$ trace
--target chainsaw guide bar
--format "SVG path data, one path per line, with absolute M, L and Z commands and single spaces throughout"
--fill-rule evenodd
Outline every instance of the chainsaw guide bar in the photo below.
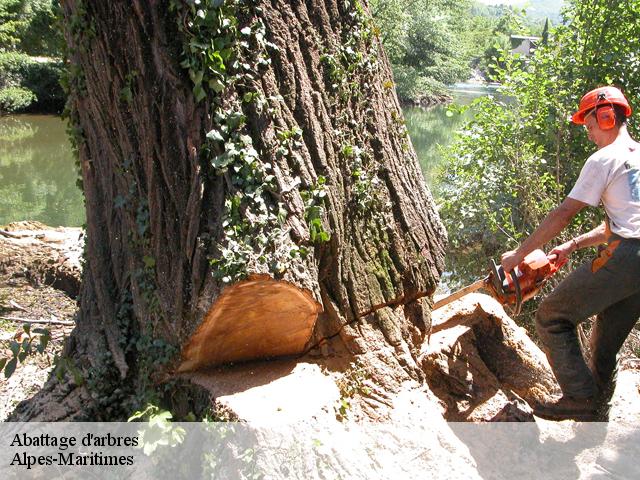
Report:
M 477 290 L 484 289 L 502 305 L 509 305 L 512 310 L 511 314 L 516 316 L 520 313 L 523 302 L 535 296 L 550 277 L 567 262 L 566 258 L 559 262 L 556 255 L 548 257 L 540 250 L 534 250 L 515 269 L 508 273 L 504 271 L 503 267 L 490 260 L 489 265 L 489 275 L 435 302 L 432 310 L 437 310 Z

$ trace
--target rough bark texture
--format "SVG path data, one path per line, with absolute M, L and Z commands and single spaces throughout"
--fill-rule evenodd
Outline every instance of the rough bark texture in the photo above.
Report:
M 361 4 L 332 0 L 246 2 L 236 9 L 236 66 L 227 66 L 239 78 L 217 94 L 207 87 L 205 98 L 197 102 L 192 80 L 181 64 L 193 25 L 189 3 L 133 0 L 67 0 L 62 4 L 71 65 L 71 122 L 75 125 L 87 208 L 86 262 L 77 325 L 65 353 L 85 375 L 84 385 L 48 383 L 39 395 L 16 410 L 13 419 L 76 419 L 87 413 L 92 418 L 121 418 L 134 409 L 148 389 L 165 392 L 164 400 L 184 412 L 206 403 L 206 394 L 192 394 L 167 382 L 180 359 L 179 352 L 208 314 L 223 290 L 249 274 L 266 274 L 307 291 L 322 307 L 309 346 L 334 335 L 350 355 L 361 355 L 384 390 L 423 376 L 416 360 L 423 337 L 430 329 L 430 300 L 443 266 L 443 243 L 446 238 L 408 138 L 386 58 Z M 206 135 L 222 125 L 216 112 L 239 109 L 246 119 L 237 132 L 249 137 L 262 173 L 274 176 L 267 186 L 242 190 L 231 164 L 223 168 L 214 159 L 229 150 L 229 143 L 209 140 Z M 246 234 L 257 241 L 277 229 L 280 238 L 265 244 L 250 243 L 241 275 L 219 275 L 221 258 L 229 242 L 229 201 L 240 198 L 239 220 L 255 226 L 252 207 L 244 203 L 249 193 L 259 198 L 267 211 L 280 212 L 278 224 L 266 224 Z M 267 48 L 256 35 L 241 45 L 243 28 L 263 24 Z M 53 412 L 43 407 L 54 398 L 59 407 Z M 295 254 L 300 246 L 308 252 Z

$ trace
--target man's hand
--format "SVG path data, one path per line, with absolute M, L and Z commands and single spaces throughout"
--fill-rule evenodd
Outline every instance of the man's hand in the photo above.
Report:
M 556 247 L 549 252 L 548 256 L 557 255 L 556 264 L 562 261 L 565 259 L 572 253 L 576 250 L 577 244 L 572 240 L 564 243 Z
M 524 255 L 519 254 L 516 250 L 512 250 L 504 253 L 501 258 L 501 264 L 505 272 L 509 273 L 524 260 Z

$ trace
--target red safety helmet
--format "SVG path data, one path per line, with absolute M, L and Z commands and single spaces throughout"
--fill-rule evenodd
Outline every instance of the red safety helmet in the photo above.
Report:
M 572 117 L 573 123 L 581 125 L 585 124 L 585 116 L 595 108 L 600 105 L 610 105 L 611 108 L 607 109 L 601 113 L 599 108 L 597 118 L 600 128 L 609 129 L 615 125 L 615 117 L 613 113 L 613 105 L 615 104 L 625 107 L 624 115 L 627 117 L 631 116 L 632 110 L 626 98 L 618 88 L 608 86 L 594 89 L 583 96 L 580 102 L 578 111 Z

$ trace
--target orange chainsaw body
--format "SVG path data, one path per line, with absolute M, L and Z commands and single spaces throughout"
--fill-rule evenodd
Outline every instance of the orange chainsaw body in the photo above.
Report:
M 514 306 L 515 314 L 519 313 L 523 302 L 535 296 L 550 277 L 567 262 L 567 258 L 558 263 L 555 255 L 548 257 L 540 250 L 532 251 L 512 272 L 506 272 L 492 260 L 490 267 L 490 273 L 487 279 L 487 286 L 493 297 L 502 304 Z

